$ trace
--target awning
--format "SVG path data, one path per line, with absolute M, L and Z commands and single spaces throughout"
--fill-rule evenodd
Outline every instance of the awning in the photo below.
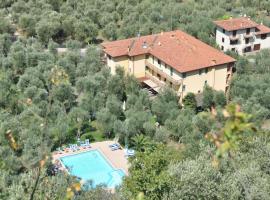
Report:
M 145 80 L 142 82 L 144 83 L 153 89 L 154 91 L 159 92 L 160 88 L 156 83 L 149 79 Z

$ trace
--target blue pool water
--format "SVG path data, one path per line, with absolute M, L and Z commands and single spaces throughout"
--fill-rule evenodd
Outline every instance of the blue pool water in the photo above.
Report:
M 108 162 L 98 150 L 94 150 L 90 151 L 74 155 L 62 157 L 61 161 L 65 166 L 68 170 L 70 174 L 80 178 L 85 181 L 93 180 L 92 181 L 93 185 L 95 188 L 97 185 L 104 184 L 109 188 L 114 188 L 122 183 L 122 180 L 125 175 L 125 173 L 121 170 L 115 170 Z

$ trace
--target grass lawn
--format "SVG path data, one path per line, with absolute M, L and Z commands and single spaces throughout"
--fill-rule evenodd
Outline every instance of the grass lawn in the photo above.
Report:
M 91 142 L 98 142 L 106 140 L 103 135 L 101 131 L 97 128 L 97 123 L 96 121 L 92 121 L 91 123 L 91 127 L 90 129 L 86 129 L 88 130 L 81 136 L 81 140 L 90 139 Z

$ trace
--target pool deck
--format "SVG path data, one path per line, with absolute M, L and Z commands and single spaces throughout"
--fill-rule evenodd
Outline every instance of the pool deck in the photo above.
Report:
M 94 150 L 99 150 L 105 157 L 108 161 L 113 167 L 115 169 L 121 169 L 126 173 L 124 174 L 128 175 L 128 160 L 126 156 L 123 148 L 118 150 L 112 151 L 109 147 L 109 145 L 116 143 L 113 141 L 102 141 L 104 142 L 100 142 L 92 143 L 90 144 L 91 148 L 82 148 L 81 146 L 79 150 L 74 152 L 68 149 L 62 153 L 54 152 L 52 154 L 52 159 L 53 163 L 56 163 L 61 157 L 78 154 L 80 153 L 89 151 Z M 66 170 L 63 165 L 61 168 L 61 170 Z

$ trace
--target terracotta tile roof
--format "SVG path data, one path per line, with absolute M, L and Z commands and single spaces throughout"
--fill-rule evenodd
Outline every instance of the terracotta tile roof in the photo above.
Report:
M 256 35 L 264 34 L 269 33 L 270 33 L 270 28 L 261 24 L 262 25 L 259 25 L 256 27 L 258 31 L 257 30 Z
M 222 20 L 214 21 L 215 24 L 220 27 L 228 31 L 239 30 L 249 28 L 257 27 L 258 25 L 258 24 L 246 17 L 242 17 L 238 18 L 235 18 L 226 20 Z
M 125 56 L 134 56 L 144 54 L 150 54 L 156 57 L 179 72 L 185 72 L 192 71 L 212 66 L 215 66 L 228 63 L 235 62 L 235 59 L 228 56 L 214 48 L 187 34 L 187 33 L 178 30 L 176 31 L 166 32 L 158 34 L 145 36 L 110 42 L 102 43 L 103 49 L 104 47 L 104 52 L 108 54 L 113 57 Z

